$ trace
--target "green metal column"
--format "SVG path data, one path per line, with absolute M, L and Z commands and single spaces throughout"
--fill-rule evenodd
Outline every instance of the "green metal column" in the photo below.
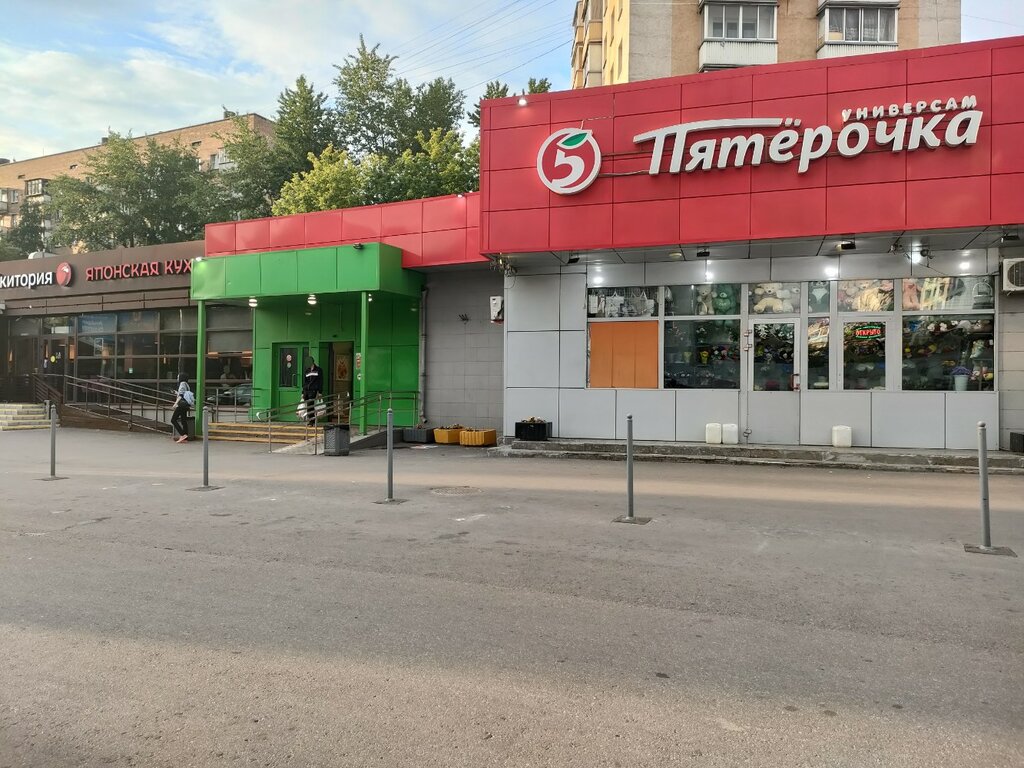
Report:
M 195 397 L 196 401 L 195 411 L 196 427 L 196 434 L 201 436 L 202 432 L 206 372 L 205 368 L 206 356 L 206 302 L 200 299 L 197 303 L 198 307 L 197 326 L 197 373 Z
M 366 401 L 367 391 L 367 376 L 369 309 L 369 294 L 365 291 L 361 293 L 359 343 L 359 350 L 361 363 L 357 370 L 358 382 L 358 390 L 362 405 L 360 409 L 360 428 L 362 435 L 367 433 L 367 405 Z

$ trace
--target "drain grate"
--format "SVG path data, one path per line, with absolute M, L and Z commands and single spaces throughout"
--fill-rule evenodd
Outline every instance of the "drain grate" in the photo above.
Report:
M 431 492 L 437 495 L 446 496 L 458 496 L 476 494 L 482 492 L 482 489 L 468 486 L 455 486 L 453 487 L 440 487 L 431 489 Z

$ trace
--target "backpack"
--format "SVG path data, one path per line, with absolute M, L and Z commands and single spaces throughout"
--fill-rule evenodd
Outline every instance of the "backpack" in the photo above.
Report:
M 188 388 L 183 394 L 182 392 L 182 398 L 186 403 L 190 407 L 194 407 L 195 403 L 195 396 L 193 392 Z

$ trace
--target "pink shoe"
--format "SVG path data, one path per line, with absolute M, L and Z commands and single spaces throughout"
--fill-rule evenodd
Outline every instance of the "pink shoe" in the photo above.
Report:
M 174 441 L 177 443 L 183 443 L 188 441 L 188 437 L 187 436 L 183 436 Z

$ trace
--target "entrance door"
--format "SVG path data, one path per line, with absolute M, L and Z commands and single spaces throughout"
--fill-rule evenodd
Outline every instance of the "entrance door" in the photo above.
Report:
M 328 380 L 328 391 L 333 395 L 338 395 L 338 413 L 343 413 L 346 404 L 352 400 L 353 388 L 353 342 L 335 342 L 330 345 L 329 356 L 329 369 L 324 373 Z
M 890 357 L 898 363 L 900 359 L 898 350 L 893 358 L 889 348 L 896 340 L 892 332 L 892 322 L 888 317 L 844 317 L 841 322 L 842 342 L 842 360 L 840 372 L 840 385 L 843 390 L 858 391 L 885 390 L 891 386 L 889 380 L 893 374 L 887 362 Z
M 301 343 L 280 343 L 273 346 L 274 362 L 272 407 L 279 409 L 279 420 L 293 421 L 298 419 L 294 409 L 301 398 L 302 372 L 305 358 L 310 354 L 308 346 Z
M 753 443 L 798 444 L 800 432 L 800 379 L 802 323 L 799 319 L 774 319 L 753 322 L 750 331 L 748 378 L 749 388 L 747 425 L 750 432 L 749 440 Z

